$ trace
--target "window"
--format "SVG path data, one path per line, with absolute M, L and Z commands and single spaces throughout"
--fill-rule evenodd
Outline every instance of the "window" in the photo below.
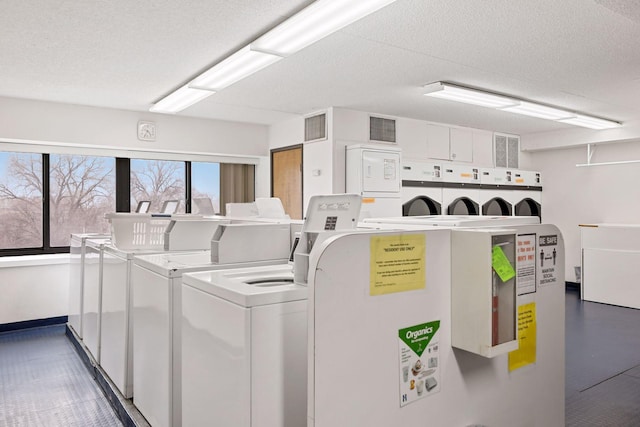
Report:
M 35 248 L 43 246 L 43 206 L 42 202 L 43 188 L 43 155 L 37 154 L 6 152 L 0 152 L 0 249 Z
M 197 214 L 199 213 L 207 215 L 220 212 L 220 163 L 191 162 L 191 190 L 192 212 Z
M 186 169 L 185 162 L 137 159 L 131 159 L 130 166 L 131 206 L 131 211 L 135 212 L 138 202 L 143 201 L 150 201 L 150 205 L 149 212 L 160 212 L 163 206 L 165 201 L 176 200 L 180 202 L 179 206 L 176 212 L 185 213 L 185 196 L 186 192 L 185 183 L 185 179 Z
M 109 223 L 104 218 L 106 212 L 135 212 L 140 202 L 149 202 L 148 213 L 156 213 L 177 204 L 177 213 L 190 212 L 204 214 L 220 213 L 222 205 L 227 202 L 245 202 L 254 200 L 255 173 L 253 165 L 224 163 L 136 159 L 68 154 L 31 153 L 0 151 L 0 256 L 40 254 L 67 252 L 71 233 L 109 233 Z
M 49 160 L 49 173 L 50 187 L 49 196 L 50 218 L 50 246 L 55 247 L 69 246 L 70 233 L 87 233 L 91 232 L 104 233 L 109 232 L 109 224 L 104 218 L 105 213 L 115 211 L 115 158 L 51 154 Z

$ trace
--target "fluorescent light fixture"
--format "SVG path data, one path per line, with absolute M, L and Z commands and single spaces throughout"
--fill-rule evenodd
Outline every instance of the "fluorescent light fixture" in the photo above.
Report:
M 516 105 L 518 101 L 510 98 L 485 92 L 449 84 L 440 82 L 424 86 L 425 91 L 424 95 L 434 97 L 461 102 L 485 107 L 500 108 Z
M 150 109 L 151 112 L 174 114 L 206 98 L 216 92 L 194 89 L 192 89 L 186 85 L 181 87 L 154 104 Z
M 394 0 L 317 0 L 309 6 L 251 43 L 252 48 L 266 52 L 270 52 L 282 56 L 288 56 L 343 28 L 348 25 L 394 2 Z
M 481 90 L 468 88 L 461 86 L 443 82 L 437 82 L 424 86 L 425 91 L 424 95 L 486 107 L 499 109 L 505 111 L 526 115 L 599 130 L 619 127 L 623 125 L 618 122 L 576 113 L 559 108 L 555 108 L 505 95 L 499 95 Z
M 190 88 L 217 91 L 222 89 L 282 59 L 282 57 L 267 53 L 254 50 L 248 45 L 233 54 L 217 64 L 193 80 L 189 85 Z
M 575 114 L 562 110 L 524 101 L 522 101 L 517 105 L 501 109 L 510 112 L 544 119 L 555 120 L 568 119 L 576 116 Z
M 560 120 L 561 122 L 570 124 L 589 128 L 599 130 L 615 128 L 622 126 L 620 123 L 612 121 L 599 118 L 576 114 L 575 117 L 567 119 Z

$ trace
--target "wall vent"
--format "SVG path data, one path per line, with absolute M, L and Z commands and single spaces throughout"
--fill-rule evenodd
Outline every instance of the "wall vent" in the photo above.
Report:
M 519 144 L 520 140 L 519 136 L 494 133 L 494 163 L 495 167 L 510 168 L 519 168 Z
M 396 143 L 396 122 L 394 119 L 390 119 L 370 116 L 370 141 L 376 141 L 392 143 Z
M 304 141 L 306 142 L 325 139 L 327 138 L 327 132 L 326 113 L 322 113 L 317 115 L 305 118 L 305 132 Z

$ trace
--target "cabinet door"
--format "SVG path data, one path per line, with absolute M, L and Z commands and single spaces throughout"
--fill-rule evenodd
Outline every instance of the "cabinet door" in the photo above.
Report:
M 473 134 L 471 130 L 452 128 L 450 130 L 450 159 L 459 162 L 473 162 Z
M 449 128 L 444 126 L 431 125 L 427 125 L 427 157 L 434 159 L 441 159 L 448 160 L 450 159 L 449 136 Z

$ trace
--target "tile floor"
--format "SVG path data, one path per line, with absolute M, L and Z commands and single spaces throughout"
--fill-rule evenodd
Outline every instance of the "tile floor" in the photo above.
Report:
M 0 334 L 0 427 L 26 426 L 31 427 L 78 426 L 113 427 L 122 425 L 98 385 L 91 376 L 65 334 L 65 325 L 57 325 Z
M 640 310 L 636 310 L 580 301 L 577 290 L 568 290 L 566 294 L 566 427 L 634 427 L 640 425 Z M 0 427 L 29 426 L 84 426 L 110 427 L 122 425 L 98 386 L 81 361 L 65 334 L 65 326 L 59 325 L 12 332 L 0 333 Z

